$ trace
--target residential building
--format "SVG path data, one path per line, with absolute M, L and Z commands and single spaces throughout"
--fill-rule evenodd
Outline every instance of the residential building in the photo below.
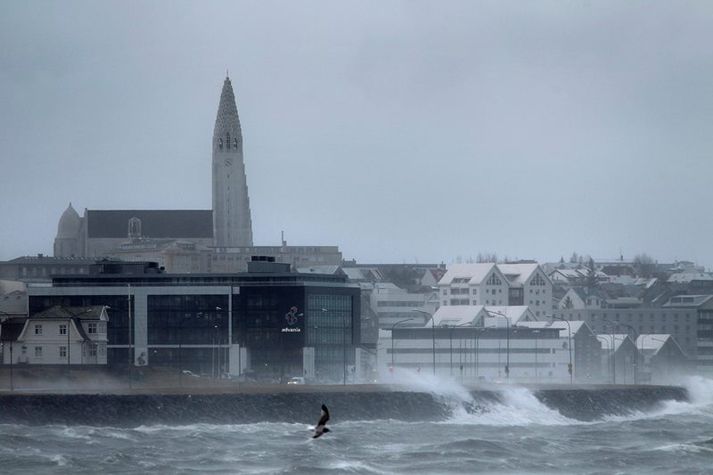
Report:
M 10 351 L 10 345 L 5 345 L 3 360 L 17 364 L 44 365 L 105 365 L 107 361 L 107 330 L 108 314 L 105 306 L 76 307 L 66 307 L 54 306 L 43 311 L 31 314 L 25 321 L 22 329 L 13 344 L 15 351 Z
M 663 334 L 641 334 L 636 340 L 636 346 L 641 356 L 640 365 L 641 376 L 639 382 L 663 382 L 680 381 L 680 377 L 691 370 L 690 362 L 676 341 L 671 335 Z
M 614 384 L 633 384 L 637 382 L 637 367 L 639 363 L 639 354 L 634 341 L 626 334 L 599 334 L 597 337 L 601 343 L 602 375 L 606 380 Z
M 584 321 L 566 321 L 552 320 L 550 321 L 526 321 L 518 323 L 518 327 L 525 327 L 537 329 L 546 328 L 554 328 L 559 329 L 563 347 L 568 344 L 567 350 L 571 350 L 572 374 L 574 380 L 581 383 L 589 383 L 601 380 L 602 376 L 601 351 L 601 344 L 597 336 Z

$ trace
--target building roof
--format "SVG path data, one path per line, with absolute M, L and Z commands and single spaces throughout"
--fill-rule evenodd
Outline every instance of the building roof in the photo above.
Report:
M 519 322 L 516 326 L 538 329 L 546 329 L 551 328 L 560 330 L 560 338 L 567 338 L 569 335 L 569 328 L 566 322 L 559 320 L 555 320 L 551 321 L 529 321 Z M 584 321 L 578 321 L 569 321 L 571 329 L 572 336 L 576 335 L 582 328 L 589 328 Z
M 478 324 L 483 312 L 484 306 L 480 305 L 456 305 L 452 306 L 442 306 L 433 314 L 434 326 L 454 326 L 468 324 Z M 431 326 L 427 322 L 426 326 Z
M 128 223 L 131 218 L 135 217 L 141 220 L 141 230 L 142 236 L 150 238 L 213 238 L 213 223 L 212 210 L 86 210 L 87 232 L 90 238 L 128 238 Z
M 30 315 L 29 319 L 59 319 L 78 318 L 84 320 L 90 320 L 106 318 L 106 306 L 66 307 L 56 305 L 45 310 Z
M 453 264 L 449 265 L 447 270 L 439 282 L 442 285 L 450 285 L 454 278 L 467 278 L 471 284 L 480 284 L 496 265 L 493 263 L 474 263 L 472 264 Z
M 677 295 L 670 298 L 666 303 L 661 306 L 666 307 L 678 307 L 676 308 L 685 307 L 697 307 L 713 299 L 713 295 Z
M 67 208 L 61 216 L 58 225 L 57 238 L 77 238 L 81 225 L 81 218 L 70 202 Z
M 96 257 L 62 257 L 48 256 L 43 254 L 39 254 L 34 256 L 21 256 L 4 262 L 11 264 L 33 264 L 56 265 L 83 265 L 92 264 L 96 261 Z
M 638 349 L 655 354 L 665 345 L 671 336 L 672 335 L 666 334 L 642 334 L 637 337 L 636 341 L 636 345 Z
M 495 320 L 496 327 L 498 325 L 498 321 L 502 322 L 502 318 L 495 315 L 501 315 L 507 318 L 511 327 L 518 324 L 522 321 L 526 321 L 531 318 L 534 320 L 534 316 L 527 305 L 523 305 L 521 306 L 485 306 L 485 311 L 489 314 L 487 318 Z
M 512 284 L 519 285 L 523 285 L 538 268 L 540 264 L 534 263 L 507 263 L 505 264 L 498 264 L 497 266 L 501 272 L 505 275 Z
M 672 274 L 668 279 L 668 283 L 689 283 L 695 280 L 713 280 L 713 276 L 711 274 L 702 272 L 683 272 Z
M 339 265 L 313 265 L 315 266 L 303 267 L 299 267 L 295 270 L 299 273 L 318 274 L 346 275 Z
M 615 335 L 607 334 L 601 334 L 597 335 L 597 339 L 601 342 L 602 350 L 607 350 L 611 351 L 612 347 L 612 335 L 614 338 L 614 344 L 615 342 L 614 352 L 618 351 L 622 344 L 628 339 L 630 340 L 628 334 L 613 334 Z

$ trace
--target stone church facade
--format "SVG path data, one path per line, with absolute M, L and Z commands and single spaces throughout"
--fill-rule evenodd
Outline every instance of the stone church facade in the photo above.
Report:
M 227 76 L 222 88 L 212 141 L 212 210 L 96 210 L 86 209 L 81 217 L 70 203 L 61 216 L 54 244 L 54 257 L 116 258 L 126 260 L 154 260 L 171 272 L 239 272 L 245 270 L 251 255 L 271 255 L 279 262 L 289 263 L 296 267 L 318 264 L 341 264 L 341 254 L 336 246 L 286 246 L 284 239 L 281 246 L 253 246 L 252 224 L 244 159 L 242 131 L 231 81 Z

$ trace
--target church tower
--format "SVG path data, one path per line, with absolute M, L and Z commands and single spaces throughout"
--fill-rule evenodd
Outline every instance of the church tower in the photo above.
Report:
M 233 91 L 230 79 L 226 77 L 223 86 L 214 130 L 212 146 L 212 171 L 213 225 L 215 245 L 221 247 L 253 246 L 251 217 L 243 154 L 242 133 Z

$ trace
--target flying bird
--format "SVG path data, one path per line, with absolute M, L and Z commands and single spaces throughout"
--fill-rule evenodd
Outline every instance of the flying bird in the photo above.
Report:
M 321 410 L 321 415 L 319 420 L 315 428 L 315 433 L 312 438 L 317 438 L 321 436 L 325 433 L 331 431 L 326 426 L 326 424 L 330 418 L 328 408 L 322 403 Z

